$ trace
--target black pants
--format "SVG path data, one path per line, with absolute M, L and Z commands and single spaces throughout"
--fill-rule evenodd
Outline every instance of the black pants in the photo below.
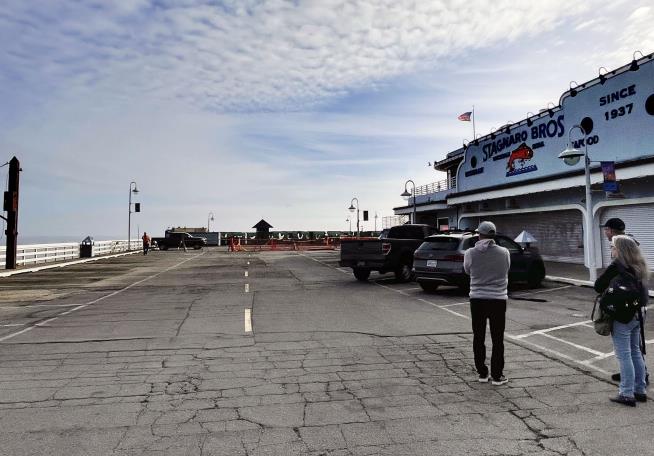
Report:
M 486 349 L 485 345 L 486 327 L 486 320 L 490 320 L 490 328 L 492 344 L 491 369 L 490 372 L 492 378 L 498 378 L 503 375 L 504 361 L 504 337 L 506 304 L 506 300 L 484 299 L 471 298 L 470 302 L 473 336 L 473 347 L 475 366 L 479 375 L 484 377 L 488 375 L 488 368 L 485 363 L 486 359 Z

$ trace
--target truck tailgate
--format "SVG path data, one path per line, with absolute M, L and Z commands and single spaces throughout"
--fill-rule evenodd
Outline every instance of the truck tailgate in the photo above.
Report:
M 369 239 L 359 240 L 355 239 L 353 240 L 345 240 L 341 241 L 341 260 L 382 260 L 386 257 L 382 252 L 382 240 L 376 239 Z

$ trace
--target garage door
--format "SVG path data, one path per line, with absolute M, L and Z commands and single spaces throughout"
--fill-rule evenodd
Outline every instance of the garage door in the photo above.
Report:
M 581 211 L 573 210 L 551 211 L 492 216 L 487 218 L 496 224 L 498 231 L 514 239 L 524 229 L 534 236 L 538 242 L 533 244 L 539 251 L 545 260 L 584 264 L 582 217 Z
M 654 221 L 654 204 L 640 204 L 638 205 L 629 205 L 606 208 L 601 214 L 600 221 L 602 225 L 609 219 L 616 217 L 621 219 L 625 222 L 626 228 L 626 233 L 634 236 L 636 240 L 640 243 L 640 247 L 650 268 L 654 269 L 654 229 L 651 228 Z M 602 258 L 603 266 L 606 267 L 611 263 L 610 250 L 610 245 L 606 237 L 602 235 Z

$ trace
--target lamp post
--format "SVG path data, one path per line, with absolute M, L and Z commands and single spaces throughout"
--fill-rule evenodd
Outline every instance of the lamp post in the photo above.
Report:
M 351 218 L 350 220 L 349 216 L 346 220 L 346 222 L 349 222 L 349 232 L 351 236 L 352 233 Z
M 377 231 L 377 222 L 378 216 L 377 212 L 375 212 L 374 219 L 375 219 L 374 230 L 375 234 Z
M 587 134 L 583 128 L 579 125 L 573 125 L 568 132 L 568 147 L 557 156 L 561 159 L 568 165 L 572 166 L 576 165 L 583 156 L 584 158 L 585 182 L 585 189 L 586 211 L 585 217 L 586 221 L 585 244 L 587 252 L 586 258 L 588 263 L 589 275 L 590 281 L 596 281 L 597 275 L 595 260 L 595 252 L 593 228 L 593 221 L 591 191 L 590 166 L 591 161 L 588 155 L 587 142 Z M 570 138 L 571 132 L 575 129 L 579 129 L 584 137 L 584 152 L 571 146 Z
M 358 199 L 355 197 L 351 199 L 351 204 L 349 208 L 348 208 L 353 214 L 356 208 L 357 219 L 356 217 L 357 238 L 358 237 L 360 236 L 359 215 L 359 203 Z M 356 207 L 355 209 L 354 202 L 355 200 L 356 202 Z
M 208 216 L 207 229 L 207 233 L 209 233 L 210 229 L 210 222 L 213 221 L 214 221 L 214 216 L 213 212 L 209 212 Z
M 136 182 L 132 181 L 129 187 L 129 197 L 128 220 L 128 242 L 127 251 L 131 251 L 131 223 L 132 203 L 131 199 L 132 197 L 132 193 L 137 194 L 139 193 Z
M 405 187 L 404 192 L 400 195 L 403 197 L 407 199 L 408 200 L 412 195 L 413 197 L 413 212 L 412 223 L 416 224 L 416 209 L 415 188 L 415 183 L 411 180 L 410 179 L 405 182 Z M 409 193 L 407 189 L 407 184 L 410 183 L 413 185 L 413 189 L 412 193 Z

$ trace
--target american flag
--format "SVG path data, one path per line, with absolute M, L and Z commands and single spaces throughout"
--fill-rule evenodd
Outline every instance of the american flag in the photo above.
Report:
M 458 116 L 458 120 L 463 121 L 471 121 L 471 116 L 472 112 L 471 111 L 469 112 L 465 112 Z

